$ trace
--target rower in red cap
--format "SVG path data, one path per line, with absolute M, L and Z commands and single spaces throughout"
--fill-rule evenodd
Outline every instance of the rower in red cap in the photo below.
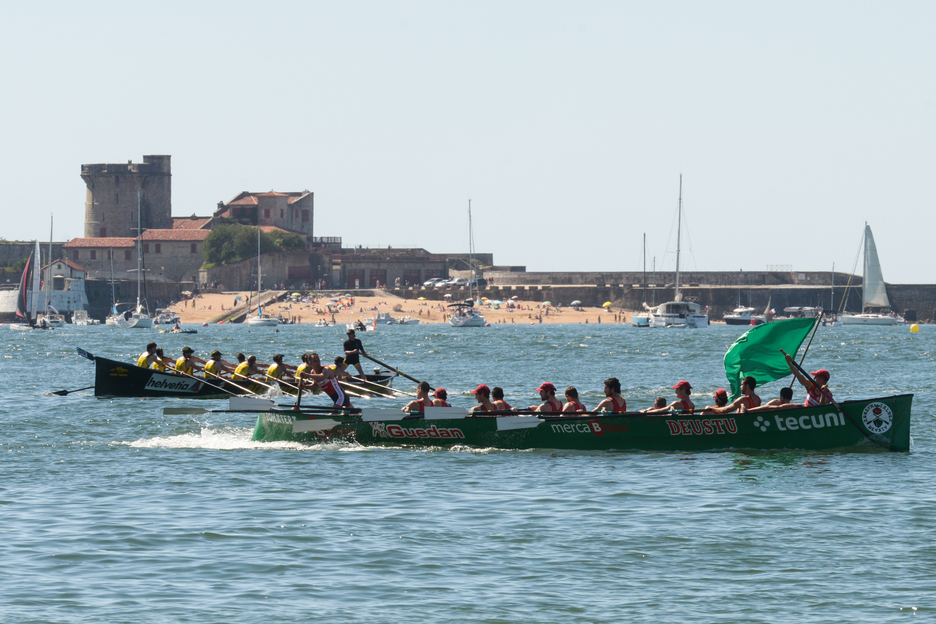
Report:
M 451 407 L 447 402 L 447 391 L 443 388 L 436 388 L 434 392 L 434 398 L 431 404 L 435 407 Z
M 537 412 L 554 412 L 558 413 L 562 412 L 563 404 L 556 398 L 555 394 L 556 390 L 554 385 L 549 382 L 543 382 L 536 390 L 540 393 L 540 397 L 545 402 L 538 406 L 530 406 L 530 410 Z
M 677 397 L 677 400 L 662 408 L 648 408 L 640 411 L 641 413 L 652 414 L 659 414 L 668 413 L 671 411 L 682 411 L 691 412 L 694 408 L 694 404 L 689 398 L 691 391 L 691 386 L 688 381 L 682 380 L 672 387 Z
M 490 390 L 488 386 L 484 384 L 482 384 L 470 393 L 475 394 L 478 405 L 472 407 L 469 411 L 473 413 L 489 412 L 493 411 L 495 407 L 490 400 Z
M 807 377 L 797 369 L 790 355 L 784 352 L 788 365 L 795 378 L 804 386 L 807 391 L 807 398 L 803 405 L 807 407 L 827 404 L 832 401 L 832 394 L 827 385 L 830 378 L 830 374 L 828 370 L 822 369 L 810 372 L 811 379 Z

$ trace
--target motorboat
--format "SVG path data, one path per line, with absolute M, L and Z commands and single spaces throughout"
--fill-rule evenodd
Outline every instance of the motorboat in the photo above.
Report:
M 726 324 L 731 325 L 758 325 L 766 322 L 765 316 L 761 315 L 755 315 L 755 308 L 740 306 L 733 310 L 731 314 L 725 314 L 723 318 Z

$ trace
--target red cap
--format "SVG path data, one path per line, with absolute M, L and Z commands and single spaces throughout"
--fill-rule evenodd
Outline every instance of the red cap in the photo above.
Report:
M 690 390 L 691 386 L 688 381 L 682 380 L 676 384 L 671 388 L 673 389 L 677 389 Z
M 444 399 L 447 397 L 447 391 L 443 388 L 436 388 L 433 395 L 439 398 Z
M 814 377 L 814 378 L 820 376 L 824 376 L 827 381 L 830 379 L 830 374 L 828 370 L 824 369 L 820 369 L 815 371 L 810 372 L 810 375 Z
M 471 391 L 471 394 L 485 394 L 490 395 L 490 390 L 488 386 L 484 384 L 480 384 L 475 390 Z
M 535 390 L 538 391 L 550 391 L 555 392 L 555 387 L 552 383 L 548 382 L 544 382 Z
M 715 391 L 714 395 L 717 396 L 727 396 L 727 392 L 724 388 L 720 388 Z

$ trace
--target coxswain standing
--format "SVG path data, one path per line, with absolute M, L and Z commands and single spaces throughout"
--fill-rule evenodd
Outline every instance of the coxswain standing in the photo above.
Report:
M 830 374 L 828 370 L 822 369 L 810 372 L 811 379 L 802 374 L 797 368 L 794 363 L 791 356 L 781 350 L 786 358 L 789 367 L 794 376 L 804 387 L 807 391 L 807 398 L 803 405 L 807 407 L 821 405 L 826 405 L 832 401 L 832 394 L 827 385 L 830 378 Z
M 356 336 L 354 329 L 349 329 L 347 332 L 348 339 L 344 342 L 343 347 L 345 355 L 345 361 L 348 367 L 354 366 L 361 378 L 366 378 L 361 366 L 359 354 L 367 354 L 362 343 Z
M 307 361 L 308 367 L 305 372 L 301 373 L 303 379 L 311 380 L 332 399 L 336 408 L 348 408 L 352 407 L 349 397 L 346 395 L 336 379 L 334 370 L 322 366 L 319 355 L 314 352 L 307 355 Z
M 156 352 L 157 348 L 157 342 L 151 342 L 146 345 L 146 350 L 138 356 L 137 366 L 141 368 L 150 368 L 152 364 L 157 358 Z
M 556 390 L 554 385 L 549 382 L 543 382 L 537 389 L 540 393 L 540 397 L 545 402 L 538 406 L 530 406 L 530 409 L 535 412 L 552 412 L 561 413 L 563 409 L 563 404 L 556 398 L 555 394 Z
M 677 400 L 662 408 L 651 408 L 640 410 L 640 413 L 655 414 L 669 413 L 671 411 L 679 411 L 690 412 L 694 410 L 694 404 L 689 398 L 691 391 L 691 386 L 688 381 L 682 380 L 672 387 L 677 397 Z
M 421 414 L 425 414 L 425 408 L 429 406 L 433 406 L 433 401 L 429 397 L 431 389 L 429 383 L 425 381 L 421 381 L 417 386 L 416 399 L 412 400 L 401 409 L 405 412 L 417 412 Z
M 490 390 L 488 386 L 484 384 L 481 384 L 474 390 L 470 392 L 476 396 L 478 404 L 469 409 L 469 413 L 482 413 L 494 411 L 495 407 L 490 399 Z
M 599 411 L 604 411 L 612 413 L 626 413 L 627 410 L 626 401 L 621 394 L 621 385 L 619 379 L 611 377 L 605 380 L 604 385 L 604 393 L 606 398 L 599 403 L 594 410 Z

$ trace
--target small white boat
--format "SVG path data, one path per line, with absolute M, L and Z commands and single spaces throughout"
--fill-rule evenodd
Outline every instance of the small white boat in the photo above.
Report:
M 40 326 L 45 325 L 52 328 L 60 328 L 66 325 L 66 319 L 63 314 L 47 312 L 37 316 L 37 322 Z
M 116 305 L 114 312 L 106 318 L 106 325 L 121 328 L 139 328 L 148 329 L 154 327 L 154 323 L 152 318 L 144 312 L 142 306 L 138 304 L 136 308 L 127 310 L 121 313 L 116 311 Z
M 252 326 L 264 327 L 267 326 L 276 326 L 280 324 L 279 318 L 265 314 L 259 313 L 246 318 L 245 324 Z
M 726 324 L 731 325 L 758 325 L 766 322 L 766 318 L 761 315 L 754 315 L 755 309 L 750 307 L 739 306 L 733 310 L 732 314 L 725 314 L 723 318 Z
M 414 319 L 408 315 L 398 318 L 392 317 L 389 313 L 383 312 L 379 312 L 376 318 L 366 318 L 364 323 L 369 324 L 374 323 L 384 325 L 415 325 L 420 323 L 419 319 Z
M 90 318 L 86 310 L 76 310 L 72 316 L 72 324 L 79 326 L 99 325 L 101 323 L 96 319 Z
M 169 309 L 157 309 L 154 321 L 156 325 L 173 325 L 180 322 L 181 320 L 180 316 Z
M 633 314 L 631 320 L 634 327 L 650 328 L 650 318 L 649 314 L 645 313 L 639 313 L 637 314 Z
M 454 327 L 485 327 L 487 323 L 483 315 L 475 309 L 471 304 L 465 303 L 459 303 L 455 304 L 451 304 L 447 307 L 454 308 L 448 323 Z

